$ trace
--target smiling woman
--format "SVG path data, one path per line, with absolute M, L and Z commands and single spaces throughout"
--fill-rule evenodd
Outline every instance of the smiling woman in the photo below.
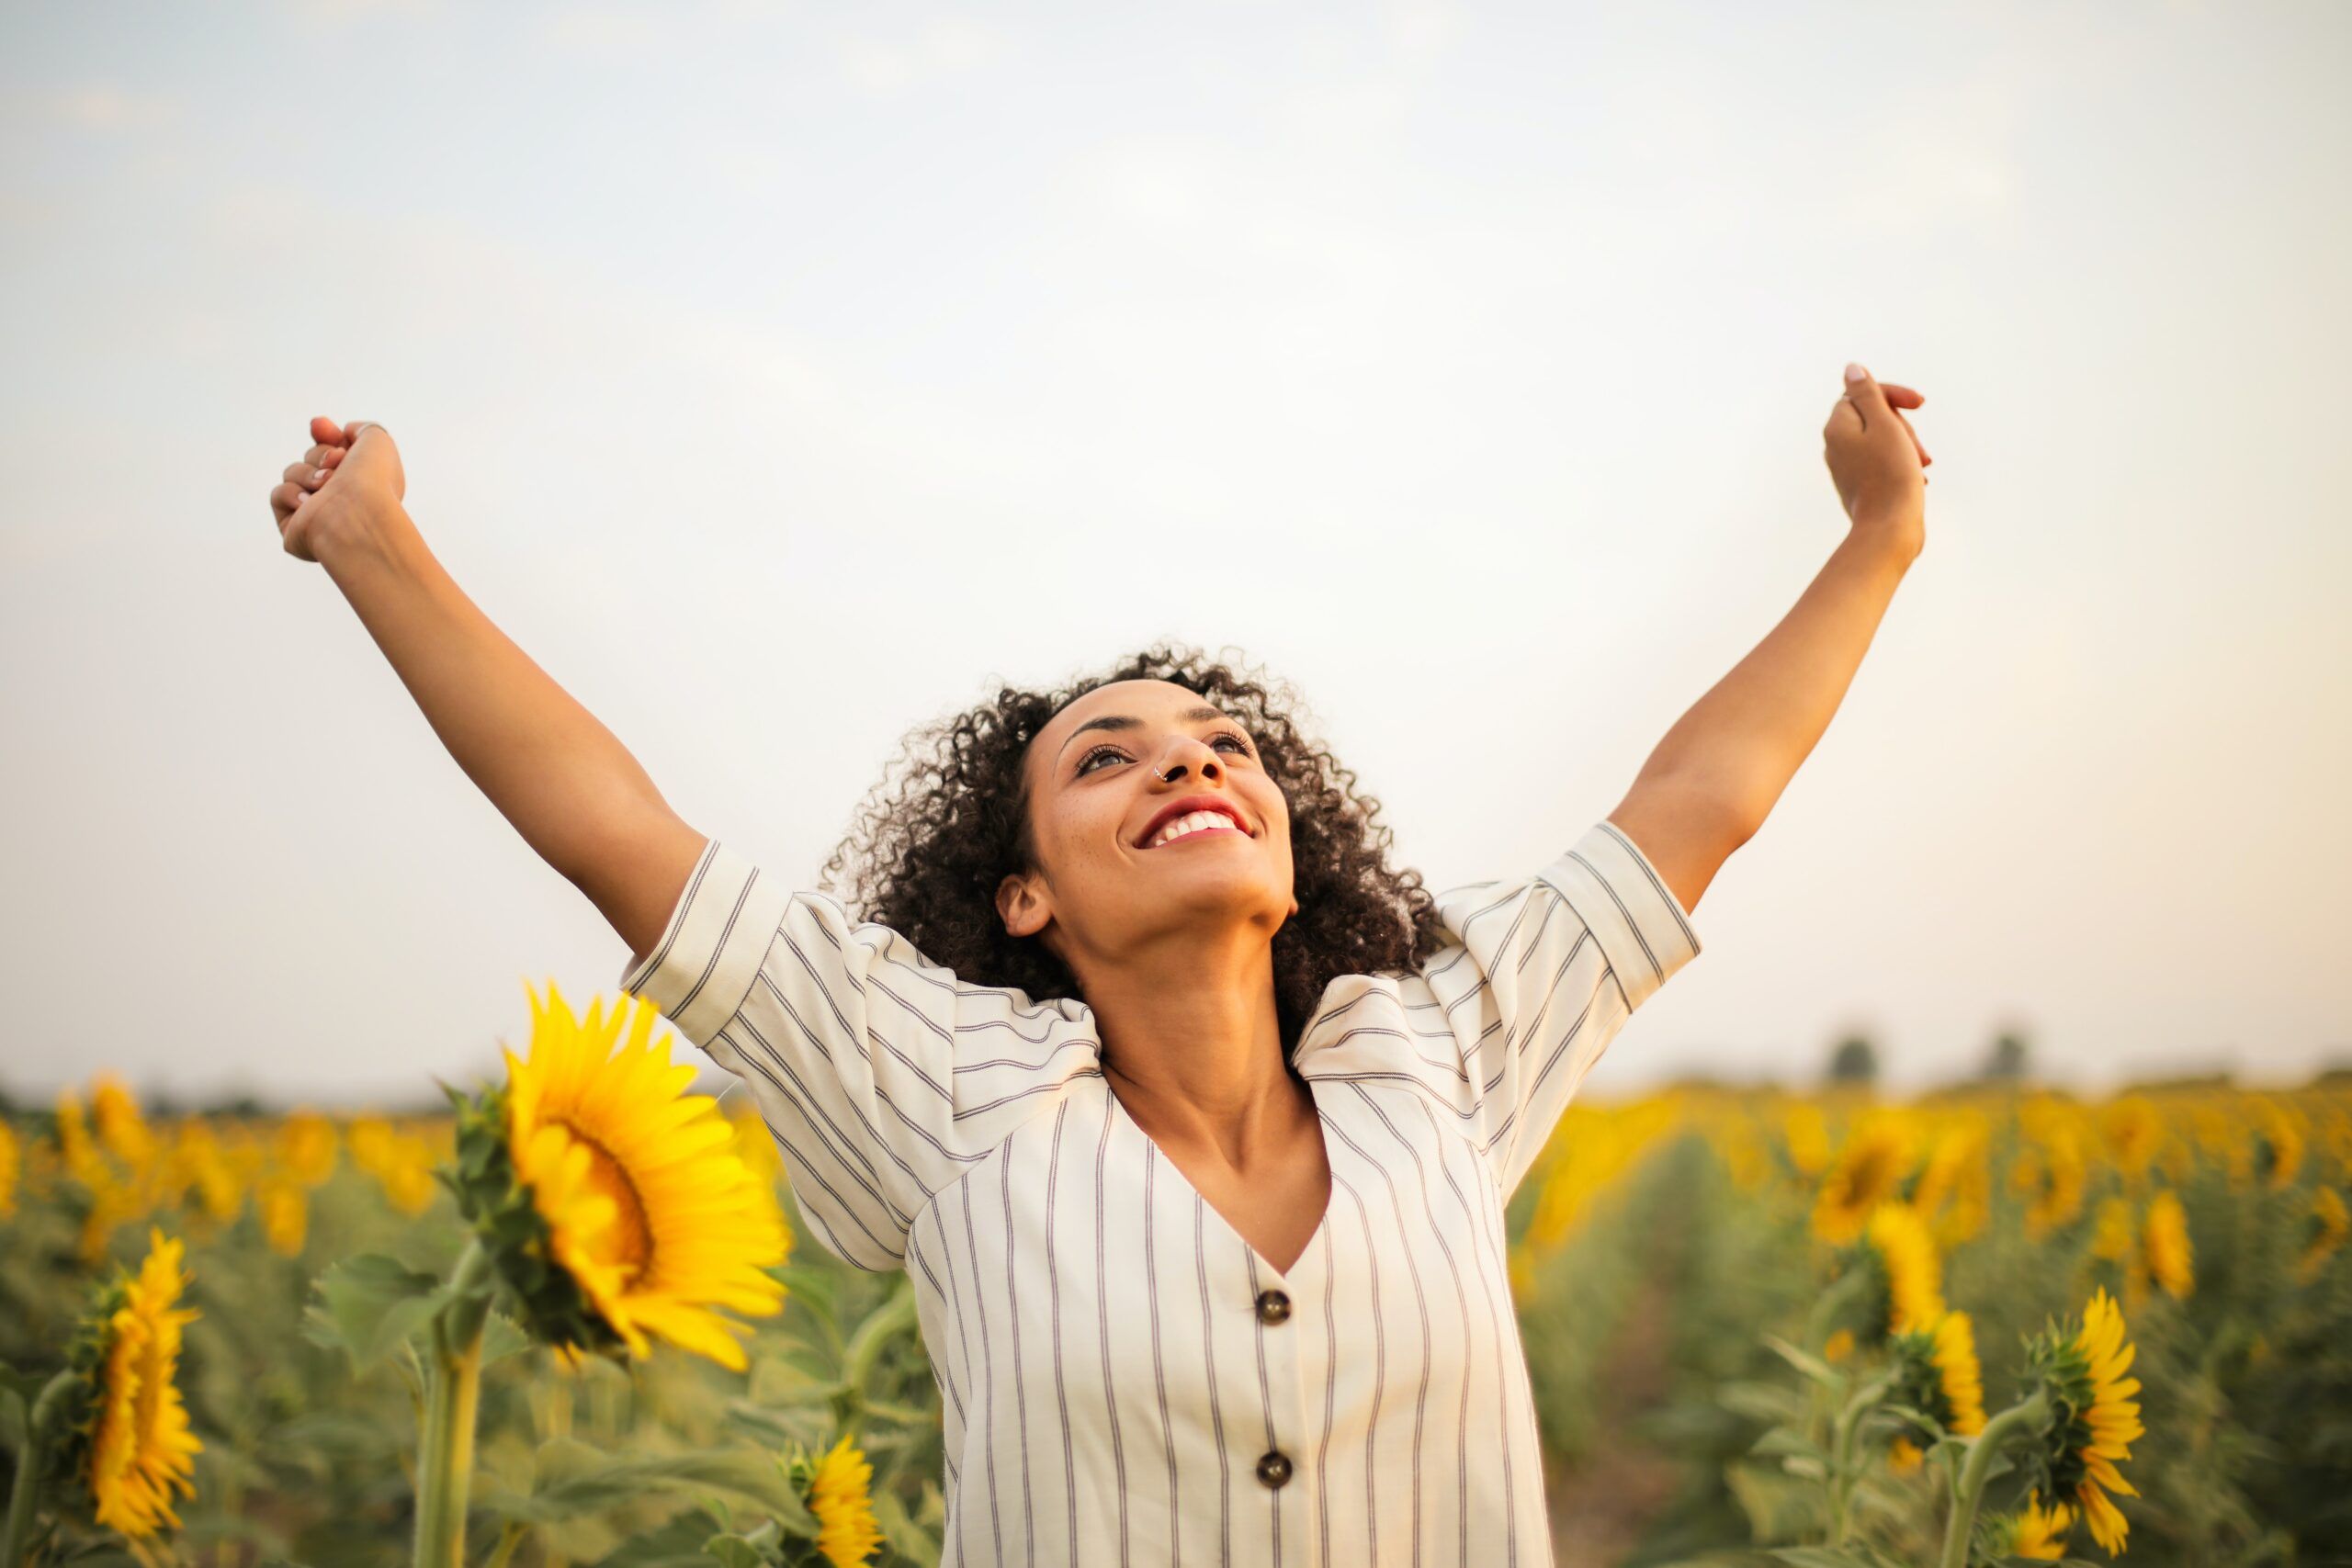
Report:
M 931 732 L 937 745 L 826 867 L 863 850 L 863 910 L 773 877 L 715 838 L 704 841 L 658 941 L 620 978 L 745 1084 L 775 1136 L 803 1220 L 826 1248 L 861 1269 L 908 1271 L 943 1403 L 946 1517 L 942 1565 L 1023 1562 L 1550 1562 L 1543 1451 L 1509 1279 L 1504 1209 L 1592 1065 L 1638 1007 L 1700 951 L 1686 911 L 1634 841 L 1604 818 L 1536 871 L 1430 895 L 1414 873 L 1389 870 L 1371 803 L 1256 682 L 1158 649 L 1060 693 L 1009 691 Z

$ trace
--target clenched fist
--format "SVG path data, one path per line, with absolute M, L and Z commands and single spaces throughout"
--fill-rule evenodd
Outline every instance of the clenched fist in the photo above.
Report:
M 1849 366 L 1846 391 L 1835 403 L 1824 428 L 1825 459 L 1853 529 L 1887 534 L 1917 550 L 1924 543 L 1925 468 L 1933 461 L 1899 410 L 1921 406 L 1924 395 L 1904 386 L 1876 382 L 1863 367 Z
M 309 428 L 314 443 L 300 461 L 286 466 L 281 482 L 269 491 L 269 502 L 287 553 L 311 562 L 351 539 L 370 536 L 401 515 L 405 491 L 404 472 L 395 445 L 382 426 L 364 421 L 340 426 L 323 416 L 315 416 Z

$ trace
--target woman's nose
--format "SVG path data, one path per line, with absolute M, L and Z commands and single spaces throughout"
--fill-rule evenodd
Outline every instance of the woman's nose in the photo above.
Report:
M 1179 740 L 1163 757 L 1162 764 L 1158 771 L 1161 778 L 1171 781 L 1182 773 L 1188 765 L 1196 765 L 1201 773 L 1213 777 L 1218 766 L 1217 753 L 1206 742 L 1192 738 L 1185 738 Z

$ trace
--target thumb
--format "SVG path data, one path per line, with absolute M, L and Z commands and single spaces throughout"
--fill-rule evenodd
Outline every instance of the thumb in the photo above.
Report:
M 1893 421 L 1894 416 L 1883 390 L 1864 367 L 1858 363 L 1849 363 L 1845 369 L 1846 394 L 1861 418 L 1864 429 L 1868 430 Z

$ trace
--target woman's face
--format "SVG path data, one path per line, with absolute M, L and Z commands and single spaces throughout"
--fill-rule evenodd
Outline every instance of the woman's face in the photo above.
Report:
M 1042 934 L 1049 948 L 1082 975 L 1085 960 L 1127 961 L 1164 940 L 1242 926 L 1260 926 L 1266 941 L 1295 909 L 1287 801 L 1258 760 L 1255 739 L 1198 693 L 1167 681 L 1133 680 L 1100 686 L 1068 704 L 1033 738 L 1025 760 L 1031 829 L 1042 874 L 1006 878 L 998 896 L 999 908 L 1013 935 Z M 1227 807 L 1240 821 L 1241 832 L 1212 829 L 1154 844 L 1164 808 L 1195 796 Z

